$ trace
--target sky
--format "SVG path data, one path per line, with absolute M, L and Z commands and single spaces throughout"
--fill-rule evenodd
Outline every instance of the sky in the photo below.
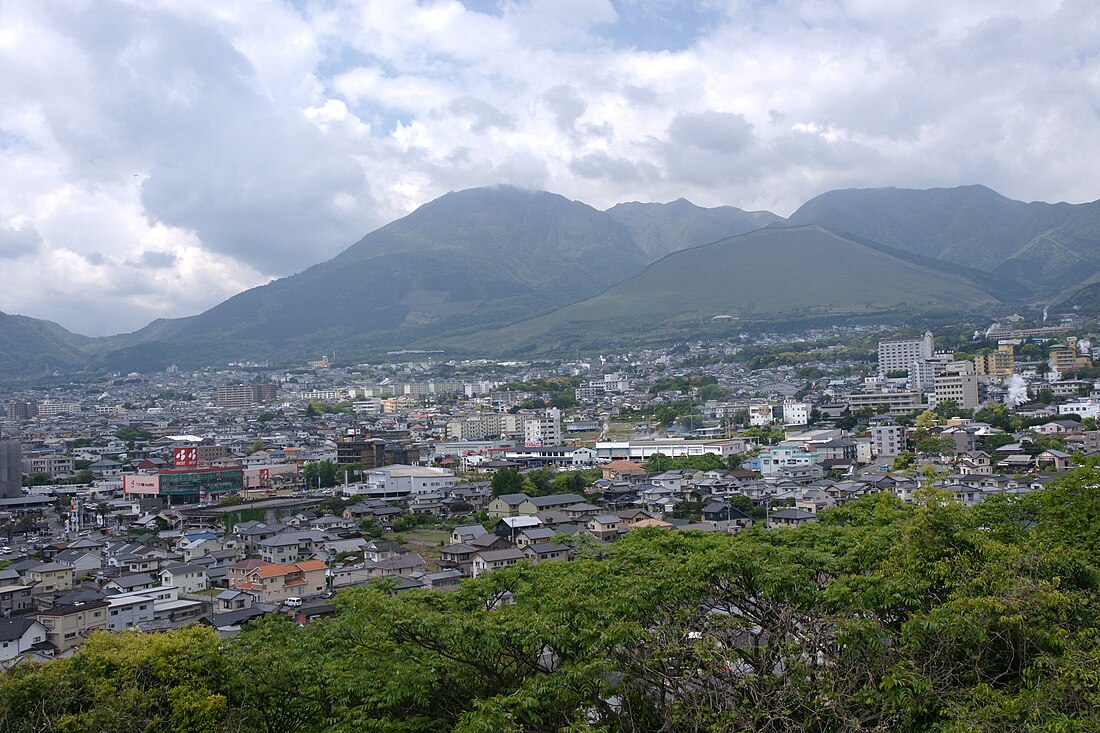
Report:
M 78 333 L 98 335 L 135 330 L 153 319 L 195 314 L 234 294 L 328 259 L 372 230 L 449 191 L 502 183 L 553 191 L 602 209 L 623 201 L 668 201 L 683 197 L 703 206 L 730 205 L 787 215 L 809 198 L 835 188 L 890 186 L 921 188 L 981 183 L 1015 199 L 1082 202 L 1100 199 L 1100 4 L 1092 0 L 729 0 L 390 0 L 368 1 L 0 0 L 0 310 L 53 320 Z

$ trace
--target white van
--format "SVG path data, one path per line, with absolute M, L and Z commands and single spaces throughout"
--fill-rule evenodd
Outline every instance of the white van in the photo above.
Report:
M 283 605 L 287 607 L 298 607 L 302 606 L 303 602 L 300 597 L 289 597 L 283 601 Z

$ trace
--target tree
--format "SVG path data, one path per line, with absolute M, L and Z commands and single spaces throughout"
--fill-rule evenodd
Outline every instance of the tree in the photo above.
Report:
M 334 487 L 337 482 L 338 468 L 336 463 L 328 459 L 307 464 L 303 468 L 303 479 L 307 488 L 327 488 Z M 339 473 L 339 479 L 343 480 L 343 473 Z
M 264 444 L 262 440 L 257 439 L 253 442 L 248 451 L 249 455 L 256 453 L 264 449 Z
M 892 466 L 892 470 L 899 471 L 909 468 L 913 464 L 915 457 L 911 451 L 903 450 L 895 456 Z
M 524 481 L 522 476 L 516 468 L 512 467 L 507 467 L 496 470 L 493 474 L 490 482 L 491 486 L 492 495 L 495 496 L 518 493 L 522 491 Z

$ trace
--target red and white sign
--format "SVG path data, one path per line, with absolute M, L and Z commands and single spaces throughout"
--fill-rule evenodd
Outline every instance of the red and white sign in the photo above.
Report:
M 266 486 L 270 477 L 270 470 L 265 468 L 259 470 L 259 479 L 261 487 Z
M 193 467 L 197 465 L 197 449 L 193 447 L 176 447 L 174 454 L 174 464 L 176 468 Z

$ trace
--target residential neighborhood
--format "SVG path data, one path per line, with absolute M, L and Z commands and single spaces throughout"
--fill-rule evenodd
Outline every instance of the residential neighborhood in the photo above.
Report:
M 949 344 L 931 332 L 896 338 L 882 327 L 845 327 L 572 361 L 545 362 L 412 362 L 339 368 L 323 360 L 292 371 L 245 364 L 222 370 L 118 376 L 104 383 L 15 390 L 5 396 L 0 449 L 0 634 L 3 664 L 68 655 L 94 632 L 162 631 L 199 623 L 229 637 L 257 618 L 276 613 L 305 623 L 337 613 L 336 595 L 379 583 L 391 593 L 454 589 L 467 579 L 516 565 L 599 560 L 602 549 L 635 531 L 738 533 L 751 529 L 779 531 L 818 521 L 820 514 L 871 494 L 889 494 L 908 504 L 933 490 L 971 507 L 995 495 L 1028 494 L 1100 451 L 1100 370 L 1093 366 L 1091 344 L 1068 318 L 1056 326 L 1008 327 L 997 324 Z

